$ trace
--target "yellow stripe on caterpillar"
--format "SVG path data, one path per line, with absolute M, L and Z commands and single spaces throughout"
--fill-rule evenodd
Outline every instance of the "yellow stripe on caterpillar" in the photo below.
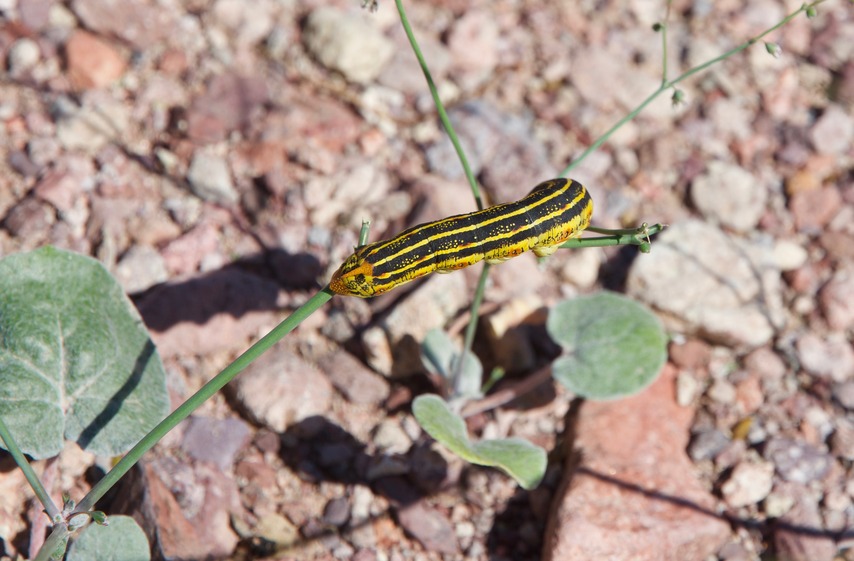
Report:
M 526 196 L 518 201 L 415 226 L 390 239 L 359 247 L 334 273 L 329 286 L 334 293 L 368 298 L 384 293 L 399 285 L 433 272 L 446 273 L 480 262 L 499 263 L 531 249 L 539 257 L 550 255 L 564 242 L 579 235 L 589 224 L 593 209 L 592 199 L 586 189 L 578 182 L 561 178 L 546 181 L 538 185 Z

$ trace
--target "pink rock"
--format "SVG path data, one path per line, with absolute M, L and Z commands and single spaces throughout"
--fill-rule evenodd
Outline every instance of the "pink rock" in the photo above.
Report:
M 232 553 L 238 539 L 230 525 L 230 512 L 239 517 L 242 510 L 236 484 L 232 478 L 216 468 L 202 463 L 195 467 L 182 465 L 170 458 L 164 458 L 134 468 L 122 481 L 118 497 L 109 511 L 132 515 L 141 525 L 145 531 L 157 558 L 174 559 L 199 559 L 224 558 Z
M 752 374 L 757 376 L 763 380 L 778 380 L 785 375 L 787 368 L 781 357 L 770 348 L 766 346 L 758 348 L 745 357 L 745 368 Z
M 280 101 L 281 107 L 278 111 L 270 111 L 266 116 L 261 136 L 268 141 L 280 141 L 287 150 L 294 150 L 305 144 L 305 139 L 310 138 L 320 146 L 334 153 L 340 153 L 348 146 L 357 140 L 364 126 L 363 121 L 348 107 L 343 102 L 325 97 L 318 97 L 284 99 Z
M 821 245 L 832 259 L 839 261 L 854 261 L 854 235 L 848 232 L 836 231 L 826 231 L 820 236 L 819 240 Z
M 195 99 L 187 115 L 187 134 L 190 139 L 198 143 L 207 143 L 220 141 L 231 131 L 243 127 L 248 124 L 251 113 L 267 100 L 268 94 L 265 83 L 261 78 L 245 77 L 229 73 L 215 77 L 202 95 Z
M 218 230 L 215 226 L 208 224 L 202 224 L 171 242 L 163 251 L 163 257 L 171 274 L 177 276 L 196 272 L 203 258 L 219 250 Z
M 776 548 L 777 558 L 792 561 L 831 561 L 835 556 L 837 549 L 834 541 L 823 528 L 822 517 L 817 504 L 806 489 L 792 486 L 796 500 L 795 506 L 781 518 L 775 530 L 774 541 Z
M 312 364 L 304 360 L 280 342 L 250 365 L 230 386 L 236 399 L 251 419 L 277 432 L 283 432 L 293 425 L 310 417 L 326 413 L 331 406 L 333 391 L 332 386 L 326 377 Z
M 685 452 L 694 411 L 678 406 L 675 399 L 675 368 L 668 366 L 656 382 L 641 394 L 622 400 L 602 403 L 588 402 L 583 405 L 576 425 L 571 460 L 546 532 L 548 541 L 543 558 L 548 561 L 587 561 L 591 559 L 670 561 L 701 561 L 713 554 L 730 536 L 729 526 L 715 514 L 713 498 L 694 475 L 694 467 Z
M 462 71 L 488 73 L 493 69 L 498 61 L 498 51 L 499 29 L 493 16 L 486 11 L 472 10 L 455 21 L 449 33 L 448 44 L 453 64 Z
M 35 31 L 40 31 L 46 28 L 49 23 L 49 13 L 54 0 L 28 0 L 24 2 L 19 2 L 18 7 L 21 22 L 29 29 Z
M 764 396 L 761 385 L 760 380 L 758 376 L 752 376 L 743 380 L 736 385 L 736 401 L 741 407 L 741 412 L 746 415 L 752 414 L 761 406 L 764 401 Z
M 822 310 L 831 328 L 842 331 L 854 327 L 854 299 L 852 295 L 854 291 L 854 272 L 850 269 L 840 269 L 826 285 L 820 290 L 819 297 Z
M 78 181 L 67 172 L 51 171 L 41 178 L 34 190 L 35 194 L 41 199 L 52 204 L 56 208 L 61 211 L 68 211 L 72 209 L 75 200 L 82 192 Z
M 94 35 L 85 31 L 78 30 L 73 33 L 66 44 L 65 48 L 69 77 L 73 86 L 80 89 L 102 88 L 109 85 L 120 78 L 126 69 L 126 62 L 124 58 L 113 46 Z
M 168 39 L 176 39 L 175 32 L 177 11 L 169 5 L 141 0 L 74 0 L 70 7 L 87 28 L 100 34 L 115 36 L 140 49 L 154 46 Z
M 671 344 L 668 351 L 670 358 L 677 367 L 692 370 L 696 370 L 708 367 L 711 355 L 711 346 L 707 343 L 699 339 L 689 339 L 682 344 Z
M 840 209 L 842 201 L 839 191 L 833 187 L 825 187 L 825 188 L 797 193 L 792 196 L 789 206 L 792 213 L 798 230 L 816 230 L 821 229 L 829 223 Z
M 353 403 L 360 404 L 377 405 L 389 396 L 389 386 L 385 379 L 375 373 L 346 351 L 340 349 L 321 359 L 318 365 L 327 376 L 335 387 Z

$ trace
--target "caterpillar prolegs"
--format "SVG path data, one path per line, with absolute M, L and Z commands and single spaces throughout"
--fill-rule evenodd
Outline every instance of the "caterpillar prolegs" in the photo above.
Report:
M 484 260 L 490 263 L 502 262 L 531 249 L 539 257 L 550 255 L 568 239 L 579 236 L 589 224 L 593 208 L 592 200 L 586 189 L 577 181 L 560 178 L 546 181 L 536 186 L 529 194 L 518 201 L 494 206 L 481 210 L 415 226 L 390 239 L 359 247 L 334 273 L 329 286 L 334 293 L 367 298 L 384 293 L 397 286 L 435 271 L 442 273 L 463 268 Z

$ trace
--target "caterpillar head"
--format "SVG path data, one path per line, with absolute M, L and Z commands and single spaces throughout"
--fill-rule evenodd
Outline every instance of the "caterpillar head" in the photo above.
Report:
M 373 285 L 373 266 L 365 259 L 364 254 L 367 246 L 363 246 L 355 251 L 338 269 L 333 275 L 329 285 L 330 290 L 338 294 L 367 298 L 378 294 Z

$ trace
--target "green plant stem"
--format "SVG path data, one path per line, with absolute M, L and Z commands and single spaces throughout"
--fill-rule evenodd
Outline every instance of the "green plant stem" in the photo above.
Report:
M 661 28 L 662 42 L 662 86 L 666 85 L 668 78 L 668 58 L 667 54 L 668 52 L 667 35 L 670 13 L 672 4 L 672 0 L 668 0 L 664 21 Z
M 490 267 L 490 263 L 484 263 L 480 274 L 470 310 L 470 317 L 464 334 L 463 351 L 453 366 L 452 371 L 455 377 L 460 376 L 465 355 L 471 350 L 474 338 L 476 332 L 479 310 L 484 298 L 486 282 L 488 278 Z
M 331 299 L 334 294 L 326 286 L 272 330 L 259 340 L 201 388 L 192 396 L 177 408 L 153 429 L 116 464 L 91 490 L 80 503 L 75 512 L 85 512 L 91 510 L 109 489 L 151 448 L 165 435 L 223 387 L 252 362 L 290 332 L 306 318 Z
M 564 248 L 578 248 L 601 247 L 621 245 L 633 245 L 642 246 L 649 243 L 649 237 L 659 233 L 666 227 L 661 224 L 656 224 L 649 226 L 641 226 L 641 228 L 631 229 L 610 230 L 601 228 L 587 228 L 592 232 L 608 234 L 600 237 L 582 238 L 573 239 L 566 242 L 559 247 Z
M 395 0 L 403 28 L 424 75 L 440 119 L 453 145 L 464 170 L 465 175 L 469 183 L 478 208 L 481 211 L 484 207 L 479 188 L 469 165 L 467 158 L 451 123 L 440 97 L 434 81 L 410 25 L 401 0 Z
M 37 554 L 33 561 L 48 561 L 52 558 L 54 553 L 60 553 L 64 552 L 69 538 L 71 534 L 66 525 L 55 525 L 51 532 Z M 62 555 L 59 559 L 65 559 Z
M 363 220 L 361 226 L 358 244 L 359 244 L 359 247 L 366 245 L 368 238 L 371 224 L 370 220 Z
M 11 455 L 18 466 L 23 472 L 26 479 L 32 488 L 36 496 L 43 506 L 52 523 L 55 523 L 62 518 L 59 508 L 54 503 L 49 494 L 44 488 L 35 472 L 18 446 L 11 433 L 2 418 L 0 418 L 0 437 Z
M 440 119 L 454 147 L 463 168 L 473 194 L 478 209 L 482 210 L 484 205 L 479 188 L 469 165 L 467 158 L 442 102 L 434 81 L 410 25 L 403 5 L 402 0 L 395 0 L 403 28 L 424 75 Z M 463 350 L 452 369 L 453 375 L 458 376 L 461 371 L 464 358 L 471 348 L 476 330 L 480 305 L 483 300 L 490 265 L 484 262 L 470 310 L 470 319 L 465 332 Z
M 825 0 L 818 1 L 803 5 L 776 24 L 754 37 L 720 55 L 690 69 L 672 80 L 667 80 L 666 75 L 660 86 L 634 109 L 626 115 L 595 141 L 563 170 L 560 175 L 565 177 L 591 153 L 600 147 L 619 129 L 628 122 L 632 120 L 644 109 L 663 92 L 690 77 L 746 49 L 759 41 L 769 34 L 782 27 L 803 12 L 822 3 Z M 665 61 L 668 54 L 664 53 Z

